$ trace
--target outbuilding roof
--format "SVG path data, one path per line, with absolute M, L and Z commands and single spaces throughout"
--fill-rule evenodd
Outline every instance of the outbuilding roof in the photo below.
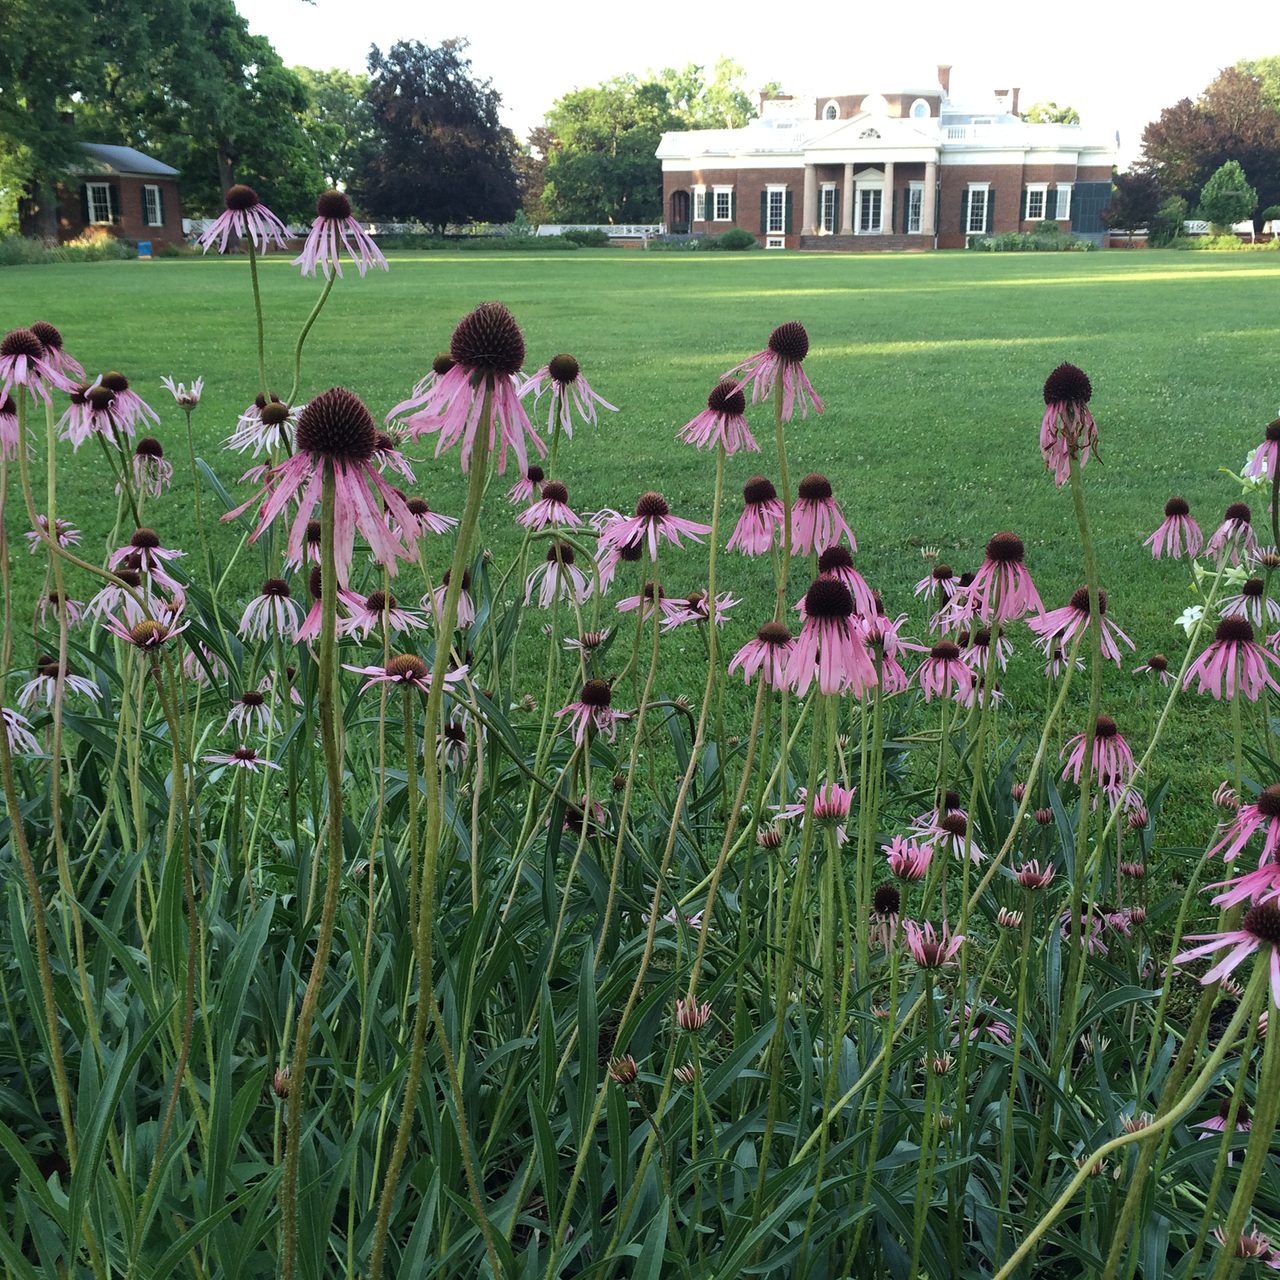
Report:
M 87 164 L 78 171 L 85 173 L 106 173 L 174 177 L 178 176 L 178 170 L 132 147 L 116 145 L 83 142 L 79 145 L 87 154 Z

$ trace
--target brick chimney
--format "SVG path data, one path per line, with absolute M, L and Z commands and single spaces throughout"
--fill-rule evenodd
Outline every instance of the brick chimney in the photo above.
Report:
M 942 89 L 944 97 L 949 97 L 949 90 L 950 72 L 952 68 L 951 64 L 939 64 L 937 69 L 938 73 L 938 81 Z
M 1014 87 L 1012 90 L 1011 109 L 1011 114 L 1017 115 L 1018 111 L 1020 88 Z
M 995 101 L 1000 111 L 1004 112 L 1008 111 L 1009 105 L 1009 90 L 1006 88 L 996 88 L 994 92 Z

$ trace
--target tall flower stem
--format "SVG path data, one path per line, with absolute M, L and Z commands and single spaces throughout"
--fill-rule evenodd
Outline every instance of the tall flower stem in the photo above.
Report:
M 1005 1227 L 1009 1214 L 1009 1195 L 1012 1167 L 1013 1126 L 1017 1092 L 1017 1084 L 1026 1009 L 1026 990 L 1028 966 L 1032 943 L 1034 908 L 1034 897 L 1028 890 L 1024 895 L 1024 911 L 1019 962 L 1018 1001 L 1017 1006 L 1009 1091 L 1004 1127 L 1001 1167 L 1000 1215 L 998 1229 L 995 1266 L 999 1266 Z
M 396 1137 L 380 1199 L 368 1273 L 371 1280 L 380 1280 L 391 1212 L 412 1129 L 422 1075 L 426 1029 L 434 1003 L 433 970 L 433 933 L 436 872 L 442 831 L 443 811 L 439 771 L 430 767 L 425 770 L 427 805 L 416 944 L 419 967 L 419 986 L 405 1090 Z M 487 478 L 493 387 L 490 380 L 485 387 L 475 448 L 471 458 L 467 498 L 453 557 L 442 613 L 437 622 L 435 658 L 425 720 L 425 734 L 432 735 L 440 718 L 463 577 L 478 524 Z M 463 1153 L 479 1219 L 495 1277 L 500 1273 L 489 1227 L 472 1178 L 469 1152 L 464 1142 Z M 465 1123 L 459 1108 L 458 1123 Z
M 303 346 L 312 328 L 327 300 L 336 278 L 336 274 L 329 276 L 322 292 L 303 327 L 298 338 L 295 351 L 293 384 L 288 398 L 288 403 L 291 407 L 295 402 L 300 390 L 300 370 Z M 266 385 L 263 361 L 261 309 L 259 305 L 259 356 L 264 396 L 266 393 Z M 253 271 L 255 294 L 255 302 L 257 302 L 257 277 L 255 264 Z
M 929 1153 L 934 1126 L 935 1072 L 933 1068 L 934 1042 L 934 1009 L 935 997 L 932 972 L 926 972 L 927 989 L 925 993 L 926 1031 L 924 1051 L 925 1096 L 921 1138 L 919 1152 L 920 1166 L 917 1178 L 913 1232 L 912 1260 L 909 1274 L 914 1278 L 918 1273 L 919 1258 L 927 1216 L 930 1189 L 928 1185 Z
M 265 371 L 265 358 L 264 327 L 258 275 L 256 250 L 251 236 L 247 241 L 257 326 L 257 355 L 262 393 L 266 398 L 270 398 Z
M 777 572 L 777 596 L 774 621 L 782 621 L 792 545 L 792 496 L 787 464 L 784 432 L 783 405 L 784 401 L 783 378 L 778 376 L 774 390 L 774 406 L 775 428 L 784 513 L 783 544 L 781 565 Z
M 286 1148 L 281 1193 L 282 1245 L 281 1273 L 284 1280 L 292 1280 L 297 1253 L 297 1181 L 302 1107 L 310 1034 L 332 943 L 342 874 L 343 840 L 342 764 L 339 753 L 335 712 L 337 583 L 335 556 L 336 475 L 332 461 L 324 461 L 321 507 L 321 623 L 318 678 L 318 707 L 329 803 L 327 826 L 329 857 L 327 883 L 314 959 L 298 1018 L 287 1115 Z
M 411 941 L 416 953 L 418 940 L 416 930 L 419 906 L 418 860 L 417 852 L 419 848 L 418 827 L 418 791 L 416 737 L 412 715 L 412 686 L 405 684 L 402 693 L 402 718 L 408 799 L 410 883 L 410 926 L 412 937 Z M 372 913 L 373 900 L 371 896 L 370 909 Z M 371 853 L 370 868 L 374 865 Z

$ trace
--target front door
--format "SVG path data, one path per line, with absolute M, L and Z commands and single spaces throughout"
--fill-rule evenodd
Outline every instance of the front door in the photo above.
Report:
M 859 193 L 859 212 L 858 231 L 863 234 L 880 233 L 882 224 L 882 188 L 860 188 Z

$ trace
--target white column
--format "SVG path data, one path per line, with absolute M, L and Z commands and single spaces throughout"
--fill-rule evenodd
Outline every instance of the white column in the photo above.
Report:
M 801 234 L 807 236 L 813 236 L 817 234 L 816 224 L 817 214 L 817 191 L 816 166 L 807 163 L 804 167 L 803 212 Z
M 840 235 L 852 235 L 854 231 L 854 209 L 855 197 L 854 166 L 851 162 L 844 165 Z
M 884 170 L 885 184 L 882 199 L 882 217 L 881 234 L 889 235 L 893 233 L 894 161 L 886 160 L 883 166 Z
M 926 161 L 922 210 L 922 222 L 921 233 L 927 235 L 936 235 L 936 205 L 937 165 L 936 161 Z

